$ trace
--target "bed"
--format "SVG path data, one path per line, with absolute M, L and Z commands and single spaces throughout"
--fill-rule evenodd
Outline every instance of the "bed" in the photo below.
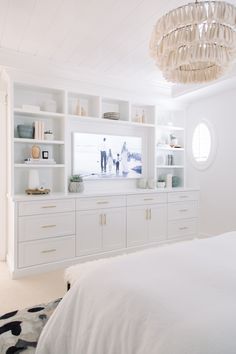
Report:
M 146 250 L 105 260 L 92 262 L 69 268 L 66 273 L 66 279 L 73 285 L 61 302 L 44 328 L 36 350 L 36 354 L 198 354 L 236 354 L 236 232 L 231 232 L 214 238 L 188 241 Z

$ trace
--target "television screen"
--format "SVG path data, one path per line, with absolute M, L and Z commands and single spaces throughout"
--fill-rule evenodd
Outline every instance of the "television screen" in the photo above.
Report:
M 73 174 L 80 174 L 85 178 L 137 178 L 141 177 L 142 171 L 142 138 L 140 137 L 93 134 L 89 133 L 73 133 Z

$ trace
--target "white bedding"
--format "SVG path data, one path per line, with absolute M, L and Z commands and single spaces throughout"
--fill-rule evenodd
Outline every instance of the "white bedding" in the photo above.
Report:
M 210 239 L 196 240 L 169 245 L 107 260 L 103 262 L 95 262 L 81 266 L 77 281 L 66 295 L 45 327 L 40 338 L 36 354 L 221 354 L 236 354 L 236 231 Z

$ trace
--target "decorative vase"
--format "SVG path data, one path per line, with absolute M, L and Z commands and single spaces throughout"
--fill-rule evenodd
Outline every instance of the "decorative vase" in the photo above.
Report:
M 28 188 L 33 190 L 38 189 L 40 185 L 39 178 L 39 174 L 38 170 L 34 169 L 30 169 L 29 172 L 28 184 Z
M 82 193 L 84 190 L 84 183 L 82 182 L 70 182 L 69 185 L 68 190 L 69 188 L 69 192 L 74 193 Z
M 166 182 L 164 181 L 158 181 L 157 183 L 157 187 L 160 188 L 165 188 L 166 184 Z

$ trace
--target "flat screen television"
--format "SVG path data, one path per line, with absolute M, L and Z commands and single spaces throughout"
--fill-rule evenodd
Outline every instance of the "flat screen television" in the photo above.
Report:
M 114 178 L 140 178 L 142 174 L 142 137 L 109 135 L 104 134 L 83 133 L 75 132 L 73 135 L 73 174 L 79 174 L 88 179 L 94 179 L 101 178 L 99 179 Z

